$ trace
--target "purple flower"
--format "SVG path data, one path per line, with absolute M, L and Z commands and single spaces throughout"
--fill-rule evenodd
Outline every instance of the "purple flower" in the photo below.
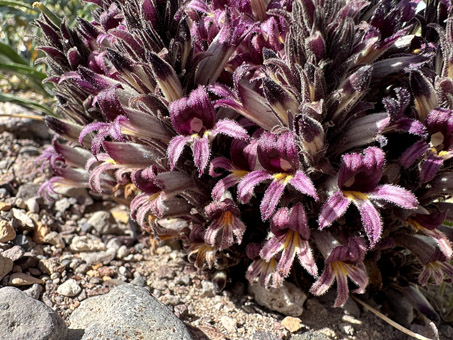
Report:
M 440 231 L 438 229 L 444 221 L 447 213 L 438 212 L 434 212 L 428 215 L 416 214 L 408 218 L 407 222 L 410 226 L 414 228 L 416 232 L 422 233 L 434 239 L 443 255 L 449 260 L 452 256 L 453 252 L 451 244 L 447 237 Z
M 310 292 L 315 295 L 323 295 L 332 285 L 336 280 L 337 284 L 337 298 L 334 305 L 336 307 L 342 306 L 347 300 L 349 294 L 349 290 L 347 280 L 348 276 L 359 288 L 353 292 L 363 294 L 368 283 L 368 278 L 365 266 L 363 262 L 366 252 L 365 242 L 360 238 L 350 238 L 347 245 L 339 245 L 338 241 L 333 238 L 329 233 L 315 232 L 315 241 L 318 247 L 325 257 L 325 265 L 323 273 L 310 289 Z
M 265 132 L 259 139 L 258 144 L 257 155 L 263 170 L 255 170 L 246 175 L 240 182 L 238 186 L 238 199 L 243 203 L 248 201 L 256 186 L 260 183 L 267 180 L 272 180 L 265 193 L 260 205 L 260 211 L 263 220 L 267 220 L 273 213 L 283 193 L 286 186 L 290 185 L 300 192 L 310 196 L 317 200 L 318 198 L 313 184 L 309 177 L 304 174 L 299 168 L 298 150 L 294 142 L 294 138 L 292 132 L 286 132 L 278 136 Z
M 249 282 L 254 283 L 257 278 L 260 285 L 264 287 L 270 286 L 274 288 L 280 287 L 282 284 L 284 279 L 279 271 L 277 271 L 277 260 L 273 257 L 266 261 L 260 257 L 260 245 L 256 243 L 252 243 L 247 246 L 246 251 L 247 257 L 253 260 L 248 269 L 246 273 L 246 277 Z
M 444 277 L 447 276 L 449 280 L 453 280 L 453 267 L 450 263 L 450 258 L 446 257 L 442 251 L 437 247 L 433 239 L 424 235 L 409 235 L 400 233 L 394 236 L 395 241 L 400 245 L 410 250 L 420 261 L 422 265 L 422 270 L 419 275 L 418 279 L 418 283 L 423 286 L 426 285 L 430 278 L 432 277 L 437 285 L 441 284 L 444 280 Z
M 305 211 L 302 204 L 298 203 L 290 209 L 284 208 L 280 208 L 274 215 L 271 221 L 271 234 L 270 239 L 266 242 L 261 250 L 260 255 L 267 263 L 279 253 L 281 253 L 276 269 L 282 277 L 287 278 L 296 254 L 300 263 L 304 269 L 314 277 L 318 277 L 318 270 L 308 241 L 310 236 Z
M 372 202 L 376 200 L 381 200 L 392 203 L 402 208 L 409 209 L 415 209 L 418 205 L 418 201 L 414 194 L 407 190 L 397 186 L 388 184 L 379 185 L 384 170 L 385 154 L 381 149 L 374 147 L 370 147 L 364 150 L 363 154 L 347 154 L 343 156 L 338 177 L 338 190 L 329 198 L 323 207 L 318 220 L 319 226 L 321 230 L 329 226 L 340 217 L 344 215 L 352 201 L 358 209 L 362 218 L 362 222 L 372 248 L 380 238 L 382 231 L 382 223 L 380 215 L 378 211 Z
M 418 159 L 422 158 L 420 165 L 420 180 L 423 182 L 431 181 L 435 176 L 446 160 L 453 158 L 453 110 L 437 108 L 431 111 L 424 122 L 428 133 L 428 142 L 421 140 L 415 143 L 404 152 L 400 159 L 401 164 L 406 168 L 412 166 Z
M 215 172 L 215 168 L 221 168 L 231 172 L 230 174 L 218 181 L 212 190 L 211 196 L 215 200 L 220 200 L 222 195 L 224 194 L 226 190 L 240 182 L 242 178 L 255 168 L 257 148 L 257 141 L 253 140 L 249 143 L 239 140 L 233 140 L 230 151 L 230 159 L 223 157 L 216 157 L 211 161 L 209 173 L 212 177 L 217 177 L 221 175 Z
M 243 235 L 246 229 L 246 227 L 239 217 L 240 213 L 238 208 L 231 199 L 227 199 L 220 202 L 213 202 L 206 206 L 205 211 L 208 217 L 212 221 L 208 226 L 205 235 L 205 242 L 221 250 L 228 248 L 234 244 L 234 236 L 236 239 L 237 244 L 241 244 Z
M 188 257 L 190 262 L 194 263 L 195 267 L 199 269 L 209 268 L 209 269 L 213 268 L 216 261 L 216 255 L 217 251 L 214 246 L 208 244 L 204 242 L 206 230 L 200 225 L 194 225 L 191 232 L 189 236 Z
M 174 128 L 179 135 L 175 137 L 170 141 L 167 152 L 170 162 L 171 169 L 173 170 L 186 144 L 190 142 L 193 152 L 194 162 L 201 176 L 208 163 L 210 156 L 210 141 L 218 134 L 223 134 L 236 139 L 245 140 L 249 138 L 246 130 L 235 121 L 224 119 L 217 121 L 215 109 L 208 97 L 207 93 L 203 87 L 199 86 L 196 90 L 192 91 L 189 96 L 173 102 L 170 105 L 170 117 Z

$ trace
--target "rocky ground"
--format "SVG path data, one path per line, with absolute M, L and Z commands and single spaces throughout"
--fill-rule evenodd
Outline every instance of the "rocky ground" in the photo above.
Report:
M 161 244 L 152 250 L 148 237 L 129 226 L 127 209 L 82 190 L 77 190 L 53 203 L 46 202 L 38 196 L 38 190 L 46 177 L 35 162 L 36 157 L 50 144 L 50 137 L 42 123 L 25 119 L 0 118 L 0 308 L 0 335 L 17 334 L 10 340 L 63 339 L 79 340 L 84 339 L 251 339 L 256 340 L 301 339 L 406 339 L 408 337 L 349 300 L 344 309 L 332 309 L 333 297 L 330 293 L 321 299 L 306 295 L 295 287 L 287 286 L 276 291 L 263 291 L 256 287 L 249 288 L 246 281 L 230 283 L 222 293 L 216 293 L 214 285 L 187 263 L 178 244 Z M 443 339 L 453 339 L 453 328 L 444 325 L 440 329 Z M 23 112 L 19 107 L 5 103 L 0 110 L 8 113 Z M 431 337 L 430 328 L 413 325 L 416 331 Z M 124 322 L 137 332 L 129 334 L 119 332 Z M 46 321 L 57 335 L 44 337 Z M 155 335 L 140 334 L 137 329 L 155 329 Z M 116 320 L 111 325 L 104 320 Z M 34 329 L 40 322 L 43 328 Z M 250 293 L 262 304 L 257 303 Z M 12 315 L 19 319 L 11 320 Z

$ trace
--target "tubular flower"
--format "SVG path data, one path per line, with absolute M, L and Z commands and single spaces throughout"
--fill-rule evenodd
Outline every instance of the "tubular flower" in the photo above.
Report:
M 425 141 L 421 140 L 416 143 L 405 151 L 401 158 L 401 164 L 407 168 L 413 165 L 419 158 L 423 158 L 420 164 L 420 180 L 423 182 L 428 182 L 433 179 L 444 163 L 446 161 L 453 157 L 453 111 L 446 109 L 442 109 L 438 108 L 431 111 L 424 122 L 429 133 L 428 137 L 429 143 Z
M 280 208 L 274 215 L 271 221 L 271 234 L 270 238 L 264 245 L 260 252 L 260 256 L 267 262 L 271 261 L 276 255 L 281 252 L 276 269 L 282 277 L 287 278 L 296 254 L 301 265 L 310 274 L 316 278 L 318 275 L 318 271 L 309 243 L 309 232 L 306 215 L 303 206 L 299 203 L 294 206 L 290 209 L 284 208 Z
M 329 226 L 346 212 L 351 202 L 353 202 L 360 212 L 364 228 L 372 247 L 376 244 L 380 237 L 382 232 L 382 223 L 380 215 L 376 208 L 371 202 L 375 200 L 383 200 L 389 202 L 406 209 L 415 209 L 418 205 L 417 198 L 409 191 L 397 186 L 388 184 L 378 185 L 383 174 L 385 155 L 381 149 L 375 147 L 371 147 L 364 150 L 363 154 L 348 154 L 343 156 L 338 177 L 338 186 L 339 190 L 332 195 L 327 201 L 323 207 L 318 220 L 320 229 L 323 229 Z
M 225 191 L 231 187 L 239 183 L 243 177 L 244 177 L 255 168 L 256 160 L 256 154 L 257 144 L 256 139 L 249 144 L 243 141 L 233 140 L 230 151 L 230 159 L 223 157 L 216 157 L 211 161 L 209 173 L 213 178 L 221 175 L 215 172 L 215 168 L 221 168 L 231 172 L 230 174 L 218 181 L 212 190 L 211 196 L 215 200 L 220 200 Z
M 348 276 L 359 288 L 353 291 L 360 294 L 365 293 L 365 289 L 368 283 L 368 278 L 365 266 L 363 262 L 366 252 L 365 242 L 360 238 L 350 238 L 347 245 L 341 245 L 333 237 L 328 234 L 322 234 L 316 231 L 315 236 L 315 241 L 318 247 L 325 257 L 325 266 L 322 274 L 310 289 L 311 294 L 320 295 L 324 294 L 335 281 L 337 282 L 337 297 L 334 306 L 339 307 L 345 303 L 348 297 L 349 290 L 347 282 Z
M 446 257 L 440 249 L 434 244 L 434 240 L 424 235 L 407 235 L 397 234 L 394 238 L 397 243 L 410 250 L 419 260 L 422 265 L 422 269 L 418 277 L 418 283 L 423 286 L 425 286 L 431 277 L 437 285 L 441 284 L 447 276 L 449 281 L 453 280 L 453 267 L 449 262 L 450 258 Z
M 213 202 L 207 206 L 206 205 L 205 212 L 212 221 L 208 226 L 205 235 L 205 240 L 208 244 L 212 245 L 221 250 L 228 248 L 234 243 L 234 236 L 238 244 L 241 244 L 243 235 L 245 231 L 246 227 L 239 217 L 239 210 L 232 200 L 228 199 L 220 202 Z
M 300 192 L 310 196 L 317 200 L 318 196 L 311 180 L 299 168 L 299 162 L 297 148 L 294 142 L 293 134 L 289 131 L 277 136 L 265 132 L 259 139 L 257 153 L 259 161 L 264 170 L 255 170 L 246 175 L 240 182 L 238 186 L 238 197 L 240 201 L 244 203 L 248 200 L 256 185 L 264 181 L 268 180 L 272 181 L 265 193 L 260 205 L 260 211 L 263 220 L 267 220 L 273 213 L 281 197 L 286 186 L 290 185 Z
M 174 168 L 186 144 L 190 142 L 193 150 L 194 162 L 201 176 L 208 163 L 210 155 L 210 141 L 218 134 L 223 134 L 241 140 L 246 140 L 249 138 L 246 130 L 234 121 L 225 119 L 216 121 L 216 113 L 214 107 L 208 97 L 204 88 L 200 86 L 195 90 L 191 92 L 188 98 L 182 98 L 174 102 L 170 106 L 170 116 L 172 124 L 179 136 L 174 137 L 170 142 L 168 148 L 168 155 L 170 162 L 171 169 Z
M 271 258 L 267 261 L 260 257 L 260 245 L 255 243 L 247 245 L 246 251 L 248 258 L 253 260 L 253 261 L 248 268 L 246 275 L 246 277 L 252 284 L 258 278 L 259 284 L 266 287 L 269 286 L 276 288 L 282 285 L 284 279 L 280 272 L 277 269 L 278 262 L 275 258 Z

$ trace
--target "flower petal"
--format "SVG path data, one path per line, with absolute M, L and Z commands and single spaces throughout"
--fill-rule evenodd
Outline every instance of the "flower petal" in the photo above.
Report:
M 382 224 L 381 217 L 379 213 L 374 206 L 369 200 L 354 200 L 353 202 L 357 207 L 360 213 L 363 225 L 366 233 L 370 242 L 370 246 L 373 247 L 379 239 L 381 235 L 382 231 Z
M 250 196 L 253 192 L 255 186 L 264 181 L 273 178 L 267 171 L 263 170 L 257 170 L 250 173 L 243 178 L 240 182 L 238 186 L 238 198 L 241 203 L 247 203 L 250 198 Z
M 185 146 L 189 141 L 192 138 L 188 136 L 175 136 L 170 142 L 168 146 L 167 153 L 170 163 L 170 169 L 173 170 Z
M 322 274 L 318 279 L 312 286 L 310 289 L 310 293 L 311 293 L 317 296 L 323 295 L 332 285 L 335 279 L 335 275 L 331 264 L 327 264 L 324 268 L 324 270 Z
M 437 172 L 442 166 L 444 161 L 442 157 L 436 156 L 434 153 L 430 152 L 426 160 L 422 163 L 420 173 L 420 180 L 424 183 L 428 182 L 434 178 Z
M 260 207 L 261 216 L 263 221 L 267 220 L 273 213 L 282 195 L 285 188 L 284 182 L 280 181 L 273 181 L 269 186 L 266 191 L 261 202 Z
M 414 144 L 406 150 L 400 158 L 400 163 L 401 163 L 403 167 L 407 168 L 414 164 L 416 160 L 424 154 L 429 148 L 428 144 L 424 141 L 420 140 Z
M 230 174 L 224 178 L 219 180 L 216 184 L 212 190 L 211 195 L 214 200 L 220 200 L 222 196 L 228 188 L 229 188 L 240 182 L 241 178 L 234 175 L 235 174 Z
M 211 131 L 214 134 L 224 134 L 233 138 L 241 140 L 248 140 L 249 138 L 247 131 L 235 121 L 226 119 L 221 119 L 223 120 L 219 120 Z
M 329 226 L 336 220 L 340 217 L 344 215 L 350 204 L 351 200 L 344 197 L 341 191 L 339 190 L 328 199 L 328 200 L 324 205 L 318 219 L 319 229 L 322 229 Z
M 405 189 L 395 185 L 384 184 L 384 185 L 379 186 L 371 192 L 367 193 L 368 197 L 371 199 L 385 200 L 386 201 L 391 202 L 402 208 L 409 209 L 414 209 L 418 207 L 418 201 L 413 193 Z
M 193 150 L 194 162 L 198 169 L 199 176 L 201 176 L 203 173 L 209 161 L 210 153 L 211 153 L 209 140 L 207 139 L 209 138 L 194 138 L 193 145 Z
M 318 196 L 317 195 L 316 190 L 310 178 L 303 173 L 302 171 L 298 170 L 295 174 L 294 176 L 289 182 L 295 189 L 304 194 L 306 194 L 312 197 L 316 200 L 318 200 Z

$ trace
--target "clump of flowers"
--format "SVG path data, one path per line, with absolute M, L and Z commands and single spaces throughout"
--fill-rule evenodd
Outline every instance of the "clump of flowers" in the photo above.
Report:
M 91 0 L 98 5 L 92 23 L 81 19 L 73 29 L 42 14 L 38 23 L 44 35 L 41 43 L 59 104 L 58 117 L 46 117 L 47 124 L 58 136 L 40 159 L 49 163 L 54 175 L 40 190 L 49 200 L 57 196 L 62 186 L 84 187 L 112 197 L 130 207 L 131 216 L 156 239 L 181 239 L 196 267 L 207 272 L 224 271 L 241 264 L 249 268 L 244 274 L 250 282 L 276 287 L 295 276 L 316 295 L 323 294 L 336 283 L 337 292 L 336 307 L 345 304 L 352 285 L 357 293 L 427 284 L 431 280 L 438 284 L 453 278 L 452 251 L 447 223 L 453 221 L 453 32 L 450 1 L 428 1 L 425 10 L 415 12 L 420 0 L 191 0 Z

